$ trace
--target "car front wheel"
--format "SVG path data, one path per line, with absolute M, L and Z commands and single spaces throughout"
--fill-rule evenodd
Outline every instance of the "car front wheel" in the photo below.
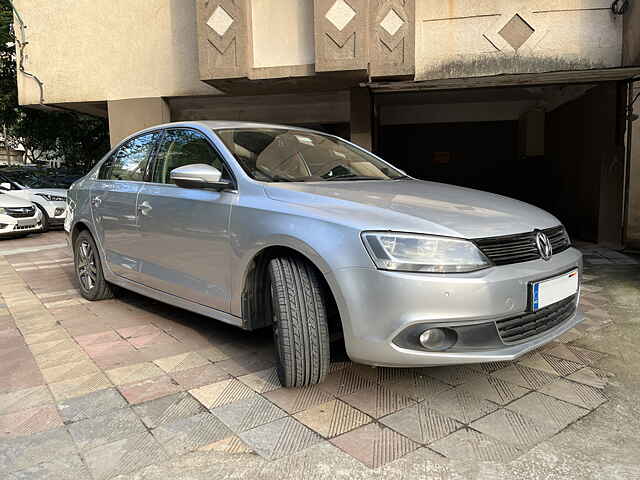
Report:
M 86 230 L 80 233 L 77 237 L 74 244 L 74 261 L 76 276 L 80 287 L 81 295 L 85 298 L 92 301 L 113 298 L 113 290 L 111 285 L 104 278 L 100 257 L 93 238 L 89 232 Z
M 273 330 L 277 359 L 277 371 L 281 384 L 286 387 L 299 387 L 320 383 L 328 373 L 330 361 L 330 344 L 327 320 L 327 311 L 320 275 L 309 262 L 302 258 L 292 256 L 272 259 L 269 264 L 270 305 L 273 322 Z

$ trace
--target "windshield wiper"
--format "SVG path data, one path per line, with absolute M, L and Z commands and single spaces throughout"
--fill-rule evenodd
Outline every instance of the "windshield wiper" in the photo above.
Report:
M 360 180 L 387 180 L 384 178 L 372 176 L 363 176 L 355 174 L 343 174 L 339 175 L 330 177 L 324 179 L 325 181 L 346 180 L 346 179 L 355 181 Z

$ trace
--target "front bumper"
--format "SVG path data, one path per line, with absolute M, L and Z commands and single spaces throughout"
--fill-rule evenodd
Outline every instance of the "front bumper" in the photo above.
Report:
M 581 322 L 583 317 L 579 309 L 555 327 L 516 344 L 493 343 L 475 348 L 458 349 L 454 346 L 450 351 L 436 352 L 398 346 L 394 341 L 400 333 L 415 325 L 442 326 L 478 325 L 519 315 L 527 311 L 529 282 L 541 280 L 560 274 L 576 267 L 582 270 L 581 253 L 571 248 L 553 256 L 550 261 L 539 260 L 495 267 L 473 273 L 443 275 L 381 271 L 374 268 L 345 268 L 333 272 L 330 281 L 341 294 L 336 295 L 341 315 L 347 352 L 352 360 L 361 363 L 384 366 L 409 367 L 457 364 L 512 360 L 552 340 Z
M 42 231 L 41 214 L 36 208 L 36 214 L 34 217 L 16 218 L 6 215 L 0 215 L 0 237 L 9 237 L 22 234 L 35 233 Z

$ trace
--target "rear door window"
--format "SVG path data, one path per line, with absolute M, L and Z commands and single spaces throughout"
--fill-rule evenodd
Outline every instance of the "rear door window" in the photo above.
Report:
M 110 180 L 138 181 L 144 181 L 147 168 L 153 152 L 156 143 L 160 136 L 160 132 L 153 132 L 133 138 L 124 144 L 105 161 L 100 170 L 99 175 L 99 179 Z

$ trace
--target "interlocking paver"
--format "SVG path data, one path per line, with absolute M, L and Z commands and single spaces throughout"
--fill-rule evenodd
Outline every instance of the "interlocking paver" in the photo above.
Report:
M 129 403 L 136 404 L 155 399 L 176 393 L 182 390 L 176 382 L 166 375 L 160 376 L 144 380 L 140 382 L 119 386 L 119 390 Z
M 209 384 L 215 383 L 229 378 L 229 375 L 223 370 L 216 365 L 208 363 L 207 364 L 197 367 L 170 373 L 171 378 L 177 382 L 183 389 L 188 390 Z
M 501 409 L 472 423 L 471 427 L 503 442 L 518 447 L 526 447 L 538 443 L 556 432 L 558 428 L 549 424 L 539 422 L 532 418 L 521 414 L 519 412 L 506 409 Z
M 77 450 L 68 432 L 63 428 L 55 429 L 23 437 L 4 439 L 0 439 L 0 471 L 9 472 L 20 470 L 45 462 L 60 458 L 66 455 L 74 454 Z
M 63 351 L 77 348 L 77 344 L 74 340 L 69 337 L 69 338 L 60 339 L 52 341 L 38 343 L 30 345 L 30 349 L 33 355 L 41 355 L 46 353 Z
M 287 413 L 270 402 L 260 395 L 255 394 L 247 398 L 212 409 L 211 412 L 236 434 L 246 431 L 264 424 L 272 422 L 280 418 L 287 416 Z
M 58 403 L 58 408 L 62 418 L 65 423 L 71 423 L 90 418 L 99 416 L 111 411 L 123 408 L 127 406 L 127 402 L 115 388 L 108 388 L 77 397 L 64 400 Z
M 9 480 L 81 480 L 90 478 L 90 474 L 79 455 L 74 454 L 72 455 L 66 455 L 59 458 L 53 458 L 49 460 L 32 466 L 13 473 L 9 476 Z
M 606 354 L 586 349 L 571 345 L 565 345 L 556 346 L 554 349 L 549 350 L 548 354 L 556 357 L 589 366 L 593 365 L 606 356 Z
M 166 454 L 161 446 L 150 433 L 144 432 L 106 444 L 86 452 L 83 455 L 87 465 L 95 480 L 105 480 L 114 476 L 131 472 L 145 466 L 160 462 L 166 458 Z
M 466 382 L 474 379 L 482 375 L 470 367 L 464 366 L 443 366 L 424 369 L 424 373 L 441 381 L 447 384 L 454 386 L 460 385 Z
M 35 361 L 41 369 L 45 369 L 59 366 L 66 363 L 78 362 L 89 359 L 88 355 L 78 346 L 69 349 L 50 352 L 35 356 Z
M 2 394 L 0 394 L 0 415 L 27 409 L 48 404 L 52 404 L 54 401 L 47 387 L 43 385 L 33 387 Z
M 529 417 L 539 423 L 548 424 L 557 429 L 561 429 L 590 412 L 588 410 L 537 392 L 532 392 L 510 404 L 507 408 L 517 412 L 524 416 Z
M 263 393 L 283 388 L 280 382 L 275 368 L 270 368 L 268 369 L 256 372 L 238 377 L 237 379 L 258 393 Z
M 339 400 L 331 400 L 329 402 L 315 406 L 294 415 L 297 420 L 326 438 L 332 438 L 352 430 L 373 421 L 373 419 L 364 413 L 354 408 L 348 404 Z
M 518 385 L 525 388 L 533 389 L 537 389 L 547 384 L 555 381 L 559 377 L 555 374 L 551 374 L 545 371 L 528 367 L 520 364 L 516 364 L 494 372 L 490 375 L 493 377 L 502 379 L 512 384 Z
M 186 392 L 184 392 L 163 397 L 140 404 L 133 407 L 134 411 L 149 428 L 154 428 L 162 424 L 172 422 L 180 418 L 190 417 L 206 411 L 205 407 L 190 394 Z
M 585 367 L 580 370 L 567 376 L 568 379 L 600 389 L 604 389 L 608 383 L 608 377 L 605 371 L 589 367 Z
M 0 437 L 13 437 L 29 435 L 40 432 L 53 429 L 62 426 L 62 421 L 55 406 L 51 405 L 46 405 L 1 415 L 0 416 Z
M 272 460 L 286 456 L 305 449 L 321 441 L 321 437 L 317 434 L 291 417 L 286 417 L 239 434 L 240 438 L 253 450 L 266 459 Z
M 379 418 L 416 403 L 410 398 L 397 393 L 381 385 L 377 385 L 372 388 L 358 391 L 349 395 L 340 397 L 343 401 L 374 418 Z
M 81 451 L 86 451 L 111 442 L 139 433 L 146 431 L 145 427 L 141 421 L 130 408 L 125 408 L 109 412 L 100 416 L 79 421 L 69 426 L 69 431 Z
M 230 355 L 228 355 L 216 347 L 208 347 L 197 351 L 200 355 L 212 362 L 217 362 L 228 359 Z
M 108 370 L 105 373 L 115 385 L 122 385 L 139 382 L 151 378 L 160 376 L 164 374 L 163 371 L 151 362 L 145 362 L 143 363 L 135 364 Z
M 408 370 L 406 375 L 399 378 L 383 382 L 383 385 L 395 392 L 418 401 L 422 401 L 438 394 L 443 391 L 451 389 L 451 386 L 415 370 Z M 405 369 L 395 369 L 401 371 Z
M 539 390 L 540 392 L 584 408 L 592 410 L 607 401 L 607 397 L 598 389 L 584 384 L 574 382 L 561 378 L 554 382 L 546 385 Z
M 196 352 L 189 352 L 156 360 L 153 362 L 165 372 L 168 373 L 176 372 L 206 365 L 210 363 L 207 359 L 203 357 Z
M 84 347 L 106 343 L 110 343 L 115 342 L 122 340 L 122 339 L 115 331 L 111 330 L 104 330 L 97 333 L 78 336 L 74 337 L 77 343 Z
M 235 379 L 230 379 L 203 386 L 189 391 L 195 398 L 207 408 L 212 409 L 247 398 L 251 397 L 256 394 L 245 385 Z
M 582 363 L 576 363 L 565 359 L 559 358 L 549 354 L 541 353 L 522 360 L 519 364 L 532 368 L 542 370 L 548 373 L 561 376 L 565 376 L 575 372 L 583 367 Z
M 53 342 L 54 341 L 70 340 L 70 338 L 66 332 L 63 328 L 58 327 L 47 331 L 25 335 L 25 342 L 30 345 L 41 343 Z
M 477 397 L 489 400 L 495 403 L 502 405 L 506 404 L 522 396 L 530 390 L 508 382 L 496 377 L 482 375 L 470 381 L 464 383 L 458 388 L 463 389 L 468 391 Z
M 516 447 L 494 439 L 484 434 L 471 429 L 466 428 L 457 431 L 441 440 L 434 442 L 430 448 L 443 455 L 449 458 L 467 461 L 471 460 L 499 462 L 506 462 L 520 455 L 521 451 Z
M 191 417 L 181 418 L 170 423 L 164 423 L 153 430 L 153 435 L 170 454 L 177 455 L 191 451 L 203 446 L 217 442 L 233 434 L 220 420 L 210 413 L 204 412 Z
M 296 388 L 282 388 L 264 393 L 264 396 L 279 407 L 291 414 L 295 413 L 326 402 L 330 401 L 333 397 L 320 388 L 317 384 L 308 387 Z
M 108 388 L 112 386 L 108 379 L 101 373 L 96 373 L 49 384 L 49 387 L 57 401 L 65 400 L 74 397 L 85 395 L 92 392 Z
M 240 376 L 259 371 L 272 367 L 274 365 L 273 361 L 267 359 L 256 355 L 251 354 L 240 357 L 236 357 L 221 361 L 216 363 L 216 365 L 232 376 Z
M 424 444 L 428 444 L 440 439 L 463 427 L 463 425 L 455 420 L 445 416 L 430 408 L 424 403 L 419 403 L 396 412 L 381 419 L 381 423 L 418 443 Z
M 463 388 L 458 387 L 443 392 L 430 399 L 425 401 L 428 407 L 436 410 L 443 415 L 467 424 L 489 413 L 494 411 L 498 408 L 495 404 L 474 395 Z
M 377 374 L 374 369 L 362 366 L 358 367 L 350 365 L 346 367 L 335 371 L 329 374 L 319 386 L 319 388 L 331 395 L 340 396 L 351 394 L 361 390 L 374 388 L 377 383 Z
M 52 383 L 75 378 L 96 373 L 98 373 L 99 369 L 92 361 L 87 358 L 76 362 L 71 362 L 45 368 L 41 368 L 44 379 L 48 383 Z
M 417 449 L 419 445 L 408 438 L 403 436 L 388 428 L 382 427 L 376 424 L 368 424 L 344 434 L 330 440 L 333 444 L 345 452 L 361 461 L 362 463 L 371 468 L 377 468 L 395 460 Z

